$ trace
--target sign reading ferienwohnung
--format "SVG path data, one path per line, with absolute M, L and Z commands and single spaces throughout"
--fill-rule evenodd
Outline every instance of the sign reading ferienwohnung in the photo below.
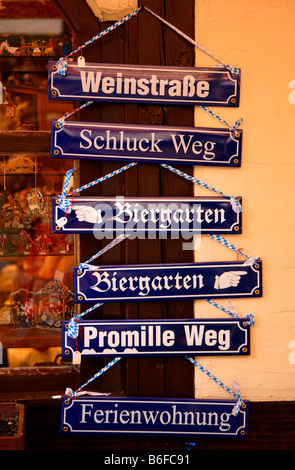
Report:
M 246 438 L 248 430 L 248 402 L 244 402 L 236 417 L 232 413 L 235 401 L 217 400 L 163 399 L 149 398 L 138 398 L 86 397 L 73 398 L 61 397 L 61 432 L 65 434 L 136 435 L 171 435 L 194 436 L 206 436 Z

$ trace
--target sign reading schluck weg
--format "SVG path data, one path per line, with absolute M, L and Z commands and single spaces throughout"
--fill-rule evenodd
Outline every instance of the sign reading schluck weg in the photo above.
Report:
M 63 126 L 57 121 L 52 121 L 51 144 L 51 157 L 56 158 L 127 161 L 162 163 L 196 165 L 240 167 L 241 163 L 242 143 L 242 129 L 235 133 L 229 129 L 159 126 L 72 121 L 67 120 Z
M 240 78 L 240 73 L 234 78 L 227 68 L 205 68 L 183 67 L 149 66 L 118 64 L 88 64 L 84 67 L 80 67 L 75 63 L 68 62 L 67 75 L 60 75 L 57 71 L 56 62 L 49 62 L 48 99 L 91 101 L 96 101 L 140 103 L 159 103 L 183 105 L 239 106 Z

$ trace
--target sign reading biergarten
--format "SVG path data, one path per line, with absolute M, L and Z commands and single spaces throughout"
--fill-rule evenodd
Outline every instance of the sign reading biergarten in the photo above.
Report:
M 209 298 L 244 297 L 262 297 L 262 262 L 258 261 L 251 265 L 236 260 L 236 262 L 223 262 L 146 265 L 105 266 L 84 268 L 74 267 L 75 302 L 79 303 L 88 302 L 143 301 L 154 300 Z
M 182 237 L 186 239 L 197 233 L 227 233 L 238 234 L 242 232 L 242 212 L 237 212 L 228 197 L 202 197 L 198 198 L 178 197 L 159 198 L 119 197 L 84 197 L 78 196 L 73 199 L 68 197 L 70 204 L 65 218 L 65 212 L 59 207 L 59 197 L 53 197 L 52 222 L 53 233 L 93 233 L 97 238 L 110 237 L 120 234 L 125 234 L 135 237 L 150 234 L 156 234 L 164 237 L 169 234 L 175 238 Z M 237 202 L 241 205 L 241 198 L 237 197 Z
M 68 335 L 68 322 L 62 322 L 62 356 L 66 358 L 71 357 L 78 352 L 84 357 L 117 356 L 137 356 L 188 355 L 250 355 L 250 326 L 242 319 L 207 319 L 165 320 L 156 319 L 152 320 L 127 320 L 87 320 L 77 321 L 79 330 L 78 338 L 74 338 Z
M 239 167 L 241 163 L 242 141 L 242 130 L 235 132 L 229 129 L 138 125 L 72 121 L 67 120 L 63 126 L 57 121 L 52 121 L 51 144 L 51 158 L 58 158 L 100 160 L 115 160 L 162 163 L 176 163 L 192 165 L 225 166 Z
M 98 101 L 136 103 L 149 103 L 154 104 L 159 103 L 181 105 L 205 105 L 235 107 L 239 106 L 240 80 L 240 72 L 234 77 L 227 68 L 221 68 L 150 66 L 119 64 L 101 64 L 91 63 L 82 67 L 74 62 L 67 63 L 67 75 L 62 75 L 58 73 L 56 62 L 48 62 L 48 98 L 62 100 Z
M 172 399 L 109 397 L 78 397 L 74 399 L 61 397 L 61 433 L 66 434 L 87 434 L 148 435 L 207 436 L 245 438 L 248 432 L 248 401 L 244 402 L 236 416 L 232 412 L 235 402 L 224 400 L 207 400 Z

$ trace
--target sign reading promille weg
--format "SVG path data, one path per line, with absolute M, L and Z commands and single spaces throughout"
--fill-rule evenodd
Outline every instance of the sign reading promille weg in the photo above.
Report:
M 157 319 L 141 320 L 83 320 L 77 321 L 79 328 L 78 338 L 72 338 L 67 334 L 68 328 L 68 322 L 62 322 L 62 357 L 68 358 L 79 352 L 84 357 L 115 356 L 125 356 L 200 355 L 250 355 L 250 326 L 242 319 L 209 319 L 163 320 Z
M 154 66 L 129 65 L 125 64 L 98 64 L 94 63 L 88 64 L 84 67 L 80 67 L 74 62 L 69 62 L 67 66 L 67 75 L 63 76 L 58 73 L 55 62 L 48 62 L 48 99 L 66 100 L 119 102 L 136 103 L 160 103 L 182 105 L 205 105 L 235 107 L 239 106 L 240 80 L 240 73 L 234 77 L 227 68 L 209 68 Z

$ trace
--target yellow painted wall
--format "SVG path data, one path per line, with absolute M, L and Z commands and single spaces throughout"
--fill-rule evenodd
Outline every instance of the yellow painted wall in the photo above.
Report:
M 241 126 L 244 132 L 241 168 L 234 169 L 201 167 L 195 167 L 195 177 L 228 194 L 243 197 L 243 234 L 226 236 L 227 240 L 250 256 L 261 256 L 263 263 L 263 297 L 259 299 L 231 299 L 241 316 L 252 312 L 257 324 L 251 328 L 251 355 L 246 357 L 226 357 L 196 358 L 202 365 L 233 390 L 233 376 L 237 377 L 243 398 L 254 401 L 273 400 L 295 400 L 295 245 L 295 192 L 294 188 L 295 166 L 295 100 L 288 83 L 295 79 L 295 0 L 196 0 L 196 19 L 195 40 L 225 63 L 241 68 L 241 99 L 239 108 L 210 108 L 232 126 L 241 116 L 244 120 Z M 200 247 L 195 252 L 196 261 L 236 260 L 236 254 L 203 234 Z M 231 398 L 231 396 L 202 372 L 196 369 L 195 392 L 197 398 Z M 227 316 L 205 301 L 195 301 L 195 317 L 216 318 Z M 195 126 L 224 127 L 220 123 L 197 106 L 195 112 Z M 196 53 L 196 65 L 213 67 L 217 63 L 197 48 Z M 215 195 L 210 191 L 196 186 L 196 195 Z M 218 302 L 226 308 L 229 302 L 225 299 Z
M 226 193 L 243 196 L 243 235 L 227 236 L 227 239 L 250 256 L 261 256 L 263 263 L 263 278 L 264 294 L 262 298 L 231 300 L 241 316 L 253 312 L 256 324 L 251 329 L 251 355 L 246 357 L 227 357 L 197 358 L 199 362 L 232 390 L 233 376 L 237 377 L 243 398 L 251 400 L 295 400 L 295 251 L 294 247 L 295 231 L 294 189 L 295 163 L 294 127 L 295 121 L 295 0 L 196 0 L 196 21 L 195 40 L 225 63 L 241 68 L 241 99 L 239 108 L 211 108 L 232 126 L 239 117 L 245 119 L 241 127 L 244 132 L 243 143 L 242 166 L 236 169 L 195 167 L 195 177 Z M 236 260 L 236 254 L 203 234 L 200 247 L 194 252 L 196 261 Z M 113 11 L 111 19 L 116 20 L 125 15 L 125 8 L 136 9 L 137 0 L 107 0 L 88 0 L 90 6 L 96 9 L 97 16 Z M 202 372 L 196 369 L 195 392 L 197 398 L 231 398 L 228 393 Z M 195 301 L 195 317 L 221 318 L 226 315 L 205 301 Z M 223 125 L 196 106 L 195 115 L 195 126 L 219 127 Z M 196 49 L 196 66 L 216 66 L 213 59 Z M 211 191 L 196 186 L 196 195 L 214 195 Z M 221 300 L 220 304 L 227 308 L 228 300 Z

